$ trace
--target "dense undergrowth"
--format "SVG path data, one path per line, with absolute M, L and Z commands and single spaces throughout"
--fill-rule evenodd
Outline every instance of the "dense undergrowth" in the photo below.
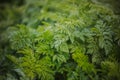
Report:
M 91 1 L 83 0 L 27 0 L 18 4 L 17 2 L 11 3 L 16 5 L 11 6 L 7 4 L 7 6 L 1 7 L 0 26 L 1 31 L 0 40 L 0 80 L 120 80 L 120 32 L 119 15 L 115 14 L 113 10 L 101 5 L 96 4 Z

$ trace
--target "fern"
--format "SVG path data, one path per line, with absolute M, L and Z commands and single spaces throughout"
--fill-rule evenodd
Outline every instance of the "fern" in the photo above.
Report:
M 34 45 L 32 44 L 34 41 L 34 36 L 35 38 L 34 34 L 34 30 L 32 31 L 31 31 L 27 28 L 25 26 L 21 25 L 21 27 L 20 25 L 18 29 L 21 29 L 19 30 L 13 31 L 9 37 L 11 39 L 9 39 L 11 44 L 11 48 L 16 50 L 24 48 L 28 46 L 28 47 L 32 47 Z M 33 33 L 33 34 L 32 35 L 32 33 Z
M 29 49 L 25 49 L 18 52 L 19 53 L 24 55 L 24 56 L 19 58 L 19 62 L 20 60 L 19 65 L 25 73 L 30 79 L 34 79 L 38 74 L 38 78 L 43 80 L 47 79 L 45 80 L 49 79 L 47 80 L 51 79 L 52 80 L 53 78 L 52 73 L 53 75 L 53 73 L 50 68 L 50 64 L 51 66 L 49 57 L 46 57 L 48 56 L 41 58 L 43 59 L 36 58 L 41 56 L 35 53 L 34 54 L 32 50 L 28 48 Z
M 103 80 L 108 78 L 112 80 L 115 76 L 115 79 L 119 79 L 119 72 L 116 70 L 119 70 L 119 61 L 115 60 L 116 61 L 112 61 L 108 58 L 113 55 L 114 55 L 116 59 L 119 54 L 119 44 L 120 40 L 118 22 L 120 21 L 116 17 L 112 10 L 103 6 L 95 4 L 90 1 L 86 0 L 43 0 L 33 0 L 35 1 L 29 0 L 25 0 L 25 4 L 21 6 L 20 10 L 21 14 L 21 18 L 20 25 L 9 27 L 6 31 L 6 33 L 3 33 L 0 37 L 5 37 L 0 40 L 0 43 L 5 42 L 8 46 L 0 46 L 0 68 L 2 67 L 0 73 L 5 72 L 3 75 L 8 77 L 6 78 L 0 76 L 1 79 L 11 79 L 16 80 L 18 75 L 19 80 L 76 80 Z M 10 68 L 7 67 L 11 64 Z M 13 75 L 12 73 L 13 70 Z
M 102 61 L 102 66 L 103 70 L 107 71 L 109 72 L 106 72 L 109 77 L 108 77 L 110 80 L 115 79 L 119 80 L 120 78 L 119 72 L 120 74 L 119 70 L 119 66 L 120 66 L 118 62 L 114 61 L 116 62 L 112 61 L 114 62 L 108 61 L 104 61 L 103 63 Z M 107 67 L 108 66 L 110 67 Z

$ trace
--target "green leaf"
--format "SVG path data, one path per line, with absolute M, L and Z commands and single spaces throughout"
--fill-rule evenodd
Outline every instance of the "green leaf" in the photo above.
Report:
M 60 51 L 64 52 L 69 53 L 69 51 L 67 43 L 62 43 L 60 46 Z

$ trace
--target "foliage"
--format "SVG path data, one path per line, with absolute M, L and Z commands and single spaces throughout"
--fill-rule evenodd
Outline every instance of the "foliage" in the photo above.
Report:
M 20 13 L 21 17 L 20 24 L 13 23 L 15 26 L 8 27 L 6 31 L 2 33 L 1 38 L 2 36 L 1 42 L 4 42 L 0 47 L 0 78 L 3 80 L 62 80 L 111 80 L 115 79 L 116 80 L 120 80 L 119 72 L 120 68 L 119 57 L 120 40 L 119 29 L 120 31 L 119 24 L 119 19 L 117 14 L 116 16 L 112 10 L 104 6 L 98 5 L 90 1 L 84 0 L 43 0 L 26 0 L 24 5 L 19 7 L 22 13 Z M 5 46 L 6 42 L 8 44 Z M 4 74 L 1 73 L 4 72 Z

